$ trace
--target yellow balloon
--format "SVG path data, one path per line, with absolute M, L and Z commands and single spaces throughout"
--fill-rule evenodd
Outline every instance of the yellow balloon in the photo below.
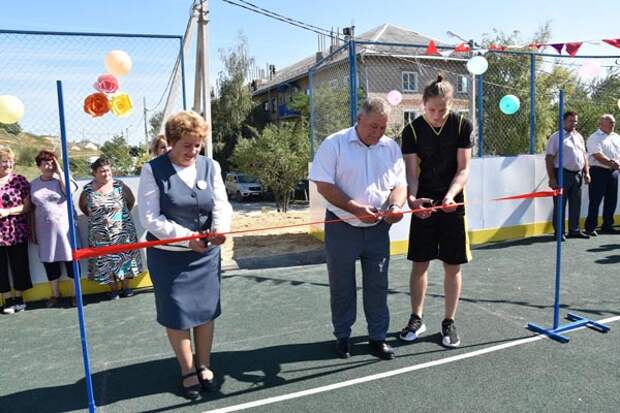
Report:
M 17 98 L 13 96 L 9 95 L 0 95 L 0 123 L 7 124 L 12 124 L 18 122 L 23 117 L 24 111 L 24 106 L 22 102 Z
M 618 99 L 617 104 L 618 108 L 620 108 L 620 99 Z
M 112 50 L 106 54 L 105 59 L 105 66 L 108 72 L 118 77 L 124 76 L 128 74 L 132 67 L 132 61 L 129 55 L 125 52 L 121 50 Z

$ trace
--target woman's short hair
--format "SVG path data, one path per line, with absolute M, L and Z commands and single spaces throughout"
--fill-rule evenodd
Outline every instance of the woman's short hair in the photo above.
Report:
M 209 126 L 203 118 L 195 112 L 189 111 L 183 111 L 173 115 L 166 121 L 165 128 L 165 136 L 169 145 L 172 146 L 184 136 L 188 134 L 192 134 L 197 135 L 203 139 L 206 137 L 209 130 Z
M 103 167 L 106 166 L 112 166 L 112 162 L 111 161 L 108 157 L 103 156 L 96 159 L 90 166 L 92 174 L 93 173 L 95 173 L 98 169 Z
M 15 155 L 13 151 L 12 151 L 10 147 L 2 146 L 0 146 L 0 159 L 3 159 L 8 158 L 12 160 L 15 160 Z
M 158 148 L 162 142 L 167 146 L 168 144 L 166 137 L 164 134 L 159 134 L 151 141 L 150 150 L 151 154 L 153 155 L 157 155 L 158 153 Z
M 37 156 L 35 157 L 35 161 L 37 166 L 40 166 L 43 162 L 57 159 L 56 155 L 53 152 L 45 150 L 41 150 Z

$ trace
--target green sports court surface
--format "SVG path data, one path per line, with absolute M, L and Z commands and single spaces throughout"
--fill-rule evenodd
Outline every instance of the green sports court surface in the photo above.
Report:
M 463 346 L 451 351 L 440 346 L 439 328 L 444 309 L 441 265 L 432 264 L 424 317 L 428 330 L 417 342 L 404 344 L 397 341 L 396 334 L 409 317 L 408 273 L 411 265 L 403 256 L 394 256 L 390 265 L 389 305 L 391 312 L 390 343 L 396 347 L 397 357 L 391 361 L 380 361 L 367 353 L 363 307 L 358 293 L 358 319 L 353 332 L 353 357 L 344 361 L 334 356 L 325 264 L 229 271 L 223 274 L 222 300 L 223 314 L 217 321 L 212 366 L 221 385 L 219 392 L 205 395 L 197 402 L 188 402 L 175 394 L 179 371 L 163 330 L 155 321 L 154 300 L 151 291 L 141 291 L 133 297 L 109 302 L 105 297 L 87 296 L 85 310 L 96 403 L 100 412 L 205 412 L 209 411 L 296 412 L 556 412 L 617 412 L 620 401 L 620 236 L 604 235 L 588 240 L 568 240 L 563 247 L 562 317 L 569 311 L 597 320 L 607 320 L 611 330 L 606 334 L 586 329 L 569 332 L 570 342 L 564 345 L 535 335 L 524 327 L 529 322 L 550 326 L 552 322 L 555 255 L 555 244 L 548 236 L 484 245 L 474 249 L 474 261 L 465 266 L 463 289 L 457 324 Z M 80 341 L 74 308 L 45 309 L 43 303 L 34 303 L 23 313 L 0 317 L 0 412 L 62 412 L 87 410 Z

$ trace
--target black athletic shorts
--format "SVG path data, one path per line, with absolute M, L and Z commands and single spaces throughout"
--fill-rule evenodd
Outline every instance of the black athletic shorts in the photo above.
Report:
M 434 212 L 428 219 L 421 219 L 412 214 L 407 258 L 412 261 L 419 262 L 430 261 L 434 259 L 439 259 L 445 263 L 453 265 L 463 264 L 471 261 L 471 255 L 465 220 L 464 209 L 449 213 L 441 211 Z

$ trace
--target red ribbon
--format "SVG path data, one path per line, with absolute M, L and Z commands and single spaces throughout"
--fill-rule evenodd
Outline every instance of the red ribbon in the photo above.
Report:
M 81 248 L 72 252 L 73 260 L 78 260 L 90 258 L 127 251 L 170 244 L 197 239 L 208 239 L 216 237 L 218 235 L 231 235 L 243 233 L 255 232 L 304 226 L 310 225 L 329 224 L 339 222 L 344 222 L 361 218 L 371 218 L 376 216 L 369 215 L 364 217 L 358 217 L 354 216 L 347 218 L 343 218 L 302 223 L 259 228 L 225 232 L 226 233 L 216 233 L 212 232 L 182 237 L 132 243 L 95 247 Z M 387 211 L 382 211 L 377 214 L 381 218 L 395 216 L 402 214 L 411 214 L 426 211 L 431 211 L 433 212 L 445 209 L 452 209 L 459 206 L 466 205 L 463 203 L 457 203 L 450 205 L 443 205 L 421 208 L 413 210 L 394 213 Z M 559 196 L 562 190 L 550 190 L 503 197 L 493 199 L 493 201 L 511 200 L 518 199 L 529 199 L 533 198 Z

